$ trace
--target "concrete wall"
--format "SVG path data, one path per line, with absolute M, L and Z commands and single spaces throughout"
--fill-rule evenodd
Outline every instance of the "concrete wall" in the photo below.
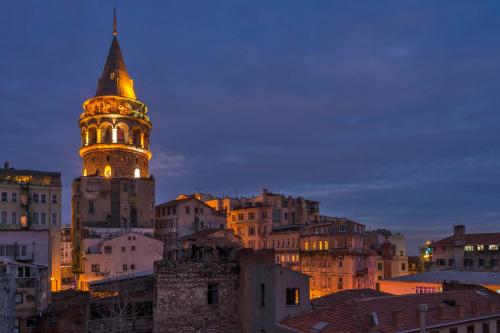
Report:
M 385 292 L 396 295 L 413 294 L 417 293 L 417 287 L 424 287 L 433 288 L 435 292 L 441 292 L 443 287 L 441 283 L 419 282 L 406 282 L 400 281 L 382 280 L 377 282 L 380 288 L 380 291 Z

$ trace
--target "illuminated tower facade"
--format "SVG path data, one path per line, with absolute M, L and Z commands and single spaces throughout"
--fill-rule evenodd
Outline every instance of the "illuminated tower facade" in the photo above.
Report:
M 97 90 L 94 97 L 87 100 L 83 103 L 83 111 L 80 116 L 79 125 L 81 130 L 82 144 L 79 155 L 83 158 L 82 176 L 88 176 L 95 175 L 110 178 L 144 178 L 149 176 L 148 162 L 152 155 L 149 149 L 149 142 L 151 127 L 151 123 L 147 115 L 147 106 L 137 99 L 132 80 L 128 73 L 118 40 L 115 20 L 112 42 L 104 68 L 98 82 Z
M 74 180 L 72 186 L 72 233 L 73 245 L 72 270 L 77 276 L 77 287 L 84 290 L 91 279 L 95 279 L 96 274 L 89 274 L 85 264 L 85 256 L 96 248 L 96 239 L 110 239 L 123 232 L 132 231 L 153 235 L 155 199 L 155 181 L 149 170 L 148 163 L 152 156 L 149 147 L 151 123 L 147 115 L 147 106 L 136 98 L 132 79 L 129 74 L 118 42 L 115 17 L 112 43 L 94 96 L 83 103 L 83 111 L 80 116 L 79 123 L 82 143 L 79 152 L 83 160 L 82 175 Z M 108 273 L 95 268 L 103 277 Z M 129 264 L 135 268 L 134 263 Z

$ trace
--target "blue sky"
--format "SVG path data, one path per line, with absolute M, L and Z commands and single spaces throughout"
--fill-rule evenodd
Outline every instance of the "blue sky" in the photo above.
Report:
M 203 192 L 238 195 L 258 193 L 262 187 L 321 201 L 322 213 L 349 217 L 372 228 L 385 227 L 406 233 L 412 251 L 423 239 L 437 239 L 450 233 L 454 224 L 464 223 L 470 232 L 498 231 L 500 224 L 500 26 L 498 1 L 438 1 L 244 1 L 21 1 L 0 3 L 0 154 L 17 168 L 28 168 L 63 172 L 65 219 L 69 224 L 70 183 L 80 172 L 78 117 L 84 100 L 93 96 L 111 42 L 112 8 L 117 6 L 119 41 L 139 99 L 148 104 L 153 125 L 151 170 L 157 181 L 157 202 L 167 201 L 180 193 Z

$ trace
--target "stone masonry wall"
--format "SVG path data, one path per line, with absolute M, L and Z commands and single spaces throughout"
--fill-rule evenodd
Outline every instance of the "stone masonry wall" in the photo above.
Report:
M 128 151 L 114 149 L 112 150 L 105 150 L 93 151 L 86 154 L 83 159 L 83 168 L 86 169 L 87 175 L 92 175 L 99 171 L 99 176 L 104 176 L 104 169 L 108 164 L 112 170 L 112 177 L 119 177 L 134 178 L 134 173 L 136 168 L 139 168 L 141 177 L 149 177 L 148 163 L 148 159 L 140 154 Z
M 164 260 L 156 263 L 155 272 L 155 285 L 156 303 L 154 319 L 154 333 L 241 333 L 238 311 L 238 292 L 239 270 L 237 262 L 168 262 Z M 207 292 L 208 284 L 218 284 L 218 305 L 207 305 Z

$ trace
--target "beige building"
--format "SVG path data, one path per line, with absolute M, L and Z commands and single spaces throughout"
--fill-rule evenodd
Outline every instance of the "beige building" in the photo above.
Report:
M 104 279 L 119 277 L 148 271 L 152 272 L 154 267 L 154 262 L 163 258 L 163 242 L 153 238 L 145 236 L 137 232 L 130 232 L 110 238 L 86 238 L 83 243 L 85 249 L 83 257 L 84 265 L 84 273 L 79 276 L 80 283 L 79 288 L 87 291 L 89 282 Z
M 36 258 L 47 258 L 42 262 L 35 262 L 36 264 L 47 265 L 49 278 L 52 283 L 51 289 L 55 291 L 59 290 L 61 283 L 60 260 L 60 236 L 61 214 L 61 173 L 13 169 L 6 162 L 4 168 L 0 170 L 0 247 L 9 248 L 15 244 L 20 247 L 18 255 L 27 255 L 27 251 L 34 246 L 42 248 L 47 252 Z M 43 244 L 33 244 L 36 240 L 30 240 L 27 236 L 29 231 L 47 231 L 50 238 L 47 242 L 43 236 Z
M 389 230 L 381 229 L 367 232 L 367 240 L 371 249 L 377 252 L 376 263 L 376 273 L 375 280 L 381 280 L 406 275 L 408 275 L 410 271 L 406 249 L 406 240 L 403 234 L 399 233 L 394 233 Z
M 155 238 L 164 241 L 167 248 L 175 248 L 178 244 L 178 240 L 183 237 L 202 230 L 211 229 L 222 229 L 226 228 L 226 217 L 224 213 L 217 211 L 193 195 L 180 195 L 175 199 L 159 205 L 156 208 Z
M 324 218 L 322 223 L 307 225 L 300 230 L 300 271 L 311 277 L 310 290 L 311 298 L 321 297 L 327 294 L 347 289 L 375 288 L 374 281 L 375 257 L 370 251 L 365 238 L 365 225 L 343 218 Z

